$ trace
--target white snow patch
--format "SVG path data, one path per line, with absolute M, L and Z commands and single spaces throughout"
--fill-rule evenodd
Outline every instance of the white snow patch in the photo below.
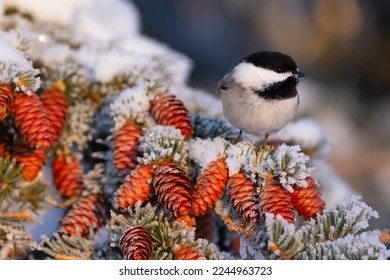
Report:
M 207 166 L 207 165 L 221 156 L 224 155 L 228 142 L 221 137 L 217 137 L 213 139 L 191 139 L 189 146 L 189 157 L 191 158 L 200 165 L 202 172 Z

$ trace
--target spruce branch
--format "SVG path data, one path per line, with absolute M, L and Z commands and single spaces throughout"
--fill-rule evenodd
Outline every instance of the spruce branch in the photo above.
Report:
M 92 258 L 92 255 L 95 249 L 95 242 L 90 234 L 89 238 L 82 237 L 78 236 L 69 236 L 58 233 L 54 233 L 51 239 L 46 236 L 42 236 L 42 241 L 38 249 L 38 250 L 43 252 L 53 259 L 60 260 L 87 260 Z
M 290 224 L 279 215 L 275 217 L 271 214 L 266 214 L 266 223 L 269 239 L 268 244 L 268 248 L 271 253 L 269 257 L 274 258 L 291 259 L 299 252 L 304 248 L 304 244 L 302 243 L 300 239 L 295 236 L 295 225 Z
M 151 164 L 156 164 L 163 159 L 169 159 L 183 167 L 187 167 L 188 147 L 188 143 L 184 141 L 184 137 L 180 131 L 174 127 L 157 125 L 147 131 L 141 139 L 140 149 L 143 154 L 141 161 L 144 165 Z
M 0 260 L 11 259 L 22 259 L 26 257 L 37 245 L 36 243 L 32 241 L 32 235 L 26 232 L 23 228 L 19 227 L 19 228 L 12 226 L 5 225 L 0 222 Z
M 224 139 L 231 140 L 237 137 L 239 132 L 238 129 L 229 124 L 224 118 L 220 117 L 209 118 L 203 116 L 203 113 L 199 113 L 195 114 L 190 114 L 193 130 L 193 138 L 199 137 L 200 138 L 205 139 L 219 137 L 223 137 Z

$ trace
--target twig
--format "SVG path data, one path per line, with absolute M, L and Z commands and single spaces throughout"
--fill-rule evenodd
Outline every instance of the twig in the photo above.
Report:
M 0 217 L 6 218 L 17 219 L 24 219 L 26 220 L 31 218 L 32 217 L 32 213 L 28 212 L 11 212 L 4 211 L 0 212 Z
M 229 230 L 235 232 L 239 234 L 243 234 L 247 236 L 251 236 L 254 235 L 255 231 L 253 229 L 249 229 L 245 227 L 241 224 L 238 224 L 233 221 L 231 217 L 227 216 L 223 216 L 225 217 L 221 217 L 224 222 Z
M 64 201 L 62 203 L 55 200 L 52 196 L 48 195 L 44 197 L 44 201 L 50 204 L 51 205 L 56 208 L 66 208 L 70 206 L 76 201 L 78 200 L 78 197 L 76 196 Z

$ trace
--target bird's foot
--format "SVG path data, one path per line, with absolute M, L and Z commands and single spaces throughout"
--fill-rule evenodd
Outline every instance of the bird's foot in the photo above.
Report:
M 236 138 L 231 141 L 234 145 L 242 141 L 243 141 L 242 132 L 242 130 L 240 130 L 239 135 L 236 137 L 238 138 Z
M 269 134 L 268 134 L 266 135 L 265 135 L 264 139 L 263 139 L 260 141 L 256 143 L 255 150 L 257 154 L 266 144 L 269 136 Z

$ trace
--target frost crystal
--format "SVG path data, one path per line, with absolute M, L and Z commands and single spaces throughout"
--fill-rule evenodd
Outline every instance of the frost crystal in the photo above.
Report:
M 148 164 L 157 162 L 162 159 L 170 159 L 181 165 L 186 165 L 187 158 L 188 154 L 188 143 L 184 141 L 184 137 L 179 129 L 177 129 L 171 126 L 164 126 L 158 125 L 150 129 L 149 129 L 141 139 L 140 149 L 143 153 L 142 164 Z
M 226 162 L 228 167 L 230 176 L 235 174 L 241 171 L 245 173 L 250 180 L 254 183 L 256 183 L 264 178 L 264 169 L 265 159 L 273 152 L 273 148 L 269 146 L 265 146 L 257 152 L 256 151 L 254 143 L 246 141 L 242 141 L 234 145 L 229 146 L 226 152 L 227 158 Z
M 2 37 L 0 37 L 0 83 L 5 83 L 10 84 L 11 82 L 15 84 L 15 91 L 22 91 L 29 95 L 32 91 L 36 91 L 40 85 L 40 78 L 36 76 L 41 72 L 38 70 L 33 68 L 31 61 L 27 60 L 23 53 L 18 50 Z
M 269 156 L 266 160 L 266 164 L 265 168 L 276 177 L 285 189 L 290 192 L 293 192 L 293 185 L 300 187 L 308 187 L 307 183 L 305 179 L 310 176 L 310 175 L 314 168 L 307 167 L 306 164 L 309 159 L 310 158 L 300 151 L 302 150 L 298 145 L 294 146 L 287 146 L 286 144 L 282 144 L 276 151 Z
M 127 88 L 122 91 L 114 100 L 110 105 L 111 113 L 114 123 L 114 130 L 118 130 L 124 125 L 127 120 L 131 119 L 139 123 L 142 123 L 148 115 L 150 106 L 150 101 L 147 95 L 147 90 L 146 85 L 140 85 L 133 88 Z
M 358 200 L 362 197 L 357 196 L 353 196 L 352 198 L 339 201 L 336 205 L 336 209 L 341 213 L 345 213 L 346 223 L 352 222 L 353 226 L 354 232 L 357 232 L 368 227 L 369 226 L 368 221 L 371 217 L 379 218 L 378 212 L 374 210 L 369 206 L 365 203 Z
M 227 160 L 226 161 L 229 171 L 229 175 L 231 176 L 237 173 L 243 168 L 249 164 L 254 157 L 255 153 L 255 150 L 253 144 L 249 142 L 240 142 L 235 145 L 230 145 L 227 150 L 226 152 L 227 156 Z
M 191 140 L 189 147 L 189 157 L 199 164 L 202 170 L 207 167 L 209 163 L 215 160 L 220 156 L 224 155 L 225 150 L 228 143 L 226 140 L 220 137 L 212 139 L 199 139 Z
M 96 109 L 97 104 L 92 103 L 92 101 L 87 99 L 87 100 L 78 103 L 68 108 L 68 116 L 67 123 L 59 140 L 61 144 L 71 150 L 76 146 L 78 150 L 87 147 L 88 141 L 92 139 L 93 131 L 91 128 L 92 119 Z

